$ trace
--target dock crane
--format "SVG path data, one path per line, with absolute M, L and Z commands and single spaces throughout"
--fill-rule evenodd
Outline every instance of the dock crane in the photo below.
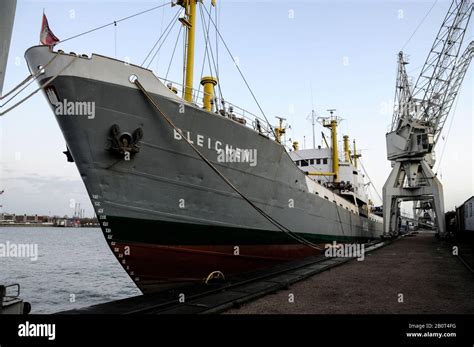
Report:
M 445 123 L 474 53 L 474 40 L 470 43 L 460 56 L 460 51 L 473 8 L 472 0 L 454 0 L 449 9 L 414 87 L 410 83 L 406 70 L 407 62 L 402 51 L 398 56 L 398 68 L 395 99 L 395 107 L 390 130 L 386 135 L 387 157 L 392 163 L 392 170 L 383 188 L 384 237 L 392 237 L 398 235 L 398 223 L 400 216 L 400 202 L 405 201 L 431 201 L 435 214 L 435 220 L 439 236 L 444 236 L 445 229 L 443 186 L 432 170 L 435 163 L 434 150 Z

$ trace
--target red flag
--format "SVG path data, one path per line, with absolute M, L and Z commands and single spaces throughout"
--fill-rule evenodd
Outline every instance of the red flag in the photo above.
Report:
M 43 12 L 43 17 L 40 35 L 40 41 L 43 45 L 52 46 L 53 46 L 60 41 L 53 33 L 49 27 L 48 21 L 45 14 Z

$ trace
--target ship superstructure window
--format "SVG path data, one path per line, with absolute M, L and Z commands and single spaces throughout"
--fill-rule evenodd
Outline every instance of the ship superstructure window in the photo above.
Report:
M 327 158 L 323 158 L 323 160 L 322 158 L 323 164 L 327 164 L 328 163 L 328 159 Z
M 321 159 L 317 158 L 319 159 L 316 159 L 316 163 L 317 165 L 321 164 Z
M 314 159 L 310 159 L 310 165 L 314 165 Z
M 301 160 L 301 166 L 304 167 L 308 166 L 308 161 L 306 160 Z
M 354 176 L 355 175 L 358 175 L 358 172 L 357 171 L 353 171 Z

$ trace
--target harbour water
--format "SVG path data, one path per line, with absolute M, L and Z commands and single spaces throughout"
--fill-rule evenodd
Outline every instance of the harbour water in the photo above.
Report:
M 32 304 L 32 313 L 52 313 L 91 305 L 142 294 L 133 283 L 111 252 L 99 228 L 17 227 L 0 227 L 0 248 L 9 245 L 11 251 L 17 245 L 33 245 L 32 253 L 37 246 L 37 257 L 18 257 L 11 253 L 3 256 L 0 251 L 0 284 L 21 283 L 21 297 Z

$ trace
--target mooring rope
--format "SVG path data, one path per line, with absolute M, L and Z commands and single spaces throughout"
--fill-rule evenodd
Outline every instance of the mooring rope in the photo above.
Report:
M 321 252 L 322 248 L 301 237 L 293 232 L 277 221 L 256 205 L 231 183 L 229 179 L 220 172 L 183 134 L 182 132 L 160 108 L 140 82 L 139 82 L 137 77 L 133 82 L 160 114 L 171 127 L 179 133 L 186 142 L 198 155 L 220 178 L 252 207 L 264 217 L 272 224 L 285 233 L 300 243 L 317 250 Z
M 0 96 L 0 100 L 2 100 L 6 98 L 10 95 L 17 90 L 31 79 L 36 79 L 36 77 L 42 74 L 45 68 L 51 64 L 57 57 L 57 55 L 55 55 L 43 68 L 38 70 L 35 74 L 31 74 L 28 76 L 20 83 L 7 93 L 4 95 Z M 5 105 L 27 87 L 23 88 L 10 99 L 7 101 L 2 105 L 0 107 L 2 107 Z
M 75 61 L 76 57 L 73 57 L 70 62 L 63 67 L 55 76 L 53 76 L 47 80 L 44 84 L 40 86 L 35 90 L 15 104 L 3 112 L 0 112 L 0 116 L 2 116 L 9 112 L 26 101 L 31 97 L 37 93 L 37 92 L 46 87 L 51 83 L 64 71 Z

